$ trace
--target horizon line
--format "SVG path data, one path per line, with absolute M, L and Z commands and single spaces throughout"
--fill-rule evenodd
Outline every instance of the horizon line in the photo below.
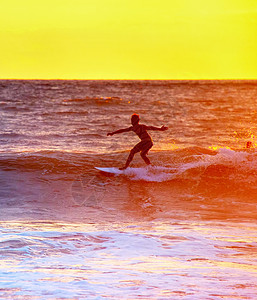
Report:
M 82 78 L 0 78 L 0 80 L 44 80 L 63 81 L 67 81 L 71 80 L 76 81 L 74 80 L 81 81 L 256 81 L 257 77 L 255 78 L 232 78 L 220 79 L 222 78 L 214 79 L 209 79 L 211 78 L 205 79 L 98 79 L 94 78 L 90 79 Z

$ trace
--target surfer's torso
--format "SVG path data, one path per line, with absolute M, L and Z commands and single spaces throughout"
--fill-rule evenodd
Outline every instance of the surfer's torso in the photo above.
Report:
M 131 130 L 136 133 L 138 137 L 142 140 L 147 140 L 152 141 L 152 139 L 148 132 L 147 131 L 147 126 L 142 124 L 137 124 L 132 126 L 131 125 Z

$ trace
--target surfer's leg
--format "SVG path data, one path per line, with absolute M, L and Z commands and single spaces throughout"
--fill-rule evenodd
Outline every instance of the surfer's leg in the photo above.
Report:
M 140 154 L 142 158 L 148 166 L 149 165 L 151 164 L 151 163 L 149 159 L 146 155 L 147 155 L 148 151 L 146 152 L 141 152 Z
M 123 170 L 127 168 L 133 159 L 134 155 L 138 152 L 141 152 L 141 156 L 143 160 L 144 160 L 147 165 L 151 164 L 150 160 L 146 157 L 147 154 L 150 149 L 153 145 L 152 141 L 148 141 L 142 140 L 142 141 L 135 145 L 133 149 L 131 150 L 125 165 L 124 167 L 120 168 L 120 170 Z
M 131 150 L 125 165 L 124 167 L 118 169 L 122 170 L 126 169 L 129 165 L 133 159 L 133 158 L 136 153 L 141 151 L 142 149 L 142 143 L 143 145 L 142 141 L 140 142 L 134 146 L 135 147 Z
M 142 158 L 148 166 L 149 165 L 151 164 L 151 163 L 149 159 L 146 155 L 147 155 L 149 150 L 150 150 L 153 145 L 152 142 L 148 142 L 150 143 L 145 144 L 144 148 L 141 152 L 140 154 Z
M 130 152 L 130 153 L 126 162 L 125 167 L 127 168 L 133 159 L 134 156 L 136 152 L 135 152 L 133 148 Z
M 118 169 L 123 170 L 127 168 L 133 159 L 134 156 L 136 152 L 134 149 L 134 147 L 130 152 L 130 153 L 127 159 L 125 166 L 121 168 Z

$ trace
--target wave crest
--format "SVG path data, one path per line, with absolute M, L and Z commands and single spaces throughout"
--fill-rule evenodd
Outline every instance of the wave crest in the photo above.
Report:
M 124 173 L 123 180 L 135 181 L 150 182 L 156 184 L 160 184 L 165 183 L 166 186 L 179 184 L 180 186 L 196 188 L 200 191 L 213 190 L 222 192 L 227 191 L 235 192 L 238 191 L 257 191 L 257 153 L 223 148 L 216 151 L 199 147 L 197 148 L 187 148 L 170 151 L 152 152 L 150 155 L 154 166 L 145 166 L 138 157 Z M 101 177 L 94 167 L 100 164 L 104 167 L 117 166 L 117 162 L 121 162 L 121 155 L 124 160 L 124 154 L 116 153 L 101 155 L 47 151 L 38 153 L 12 154 L 0 157 L 0 171 L 12 171 L 21 173 L 26 172 L 38 172 L 43 175 L 50 174 L 64 174 L 73 176 L 73 174 L 87 174 L 87 176 L 97 176 Z

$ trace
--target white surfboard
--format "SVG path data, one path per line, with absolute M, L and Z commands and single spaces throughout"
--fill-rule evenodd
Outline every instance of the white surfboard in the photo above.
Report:
M 95 167 L 95 169 L 96 169 L 103 172 L 114 174 L 122 174 L 125 172 L 122 170 L 117 169 L 119 168 L 111 167 L 107 168 L 109 167 Z

